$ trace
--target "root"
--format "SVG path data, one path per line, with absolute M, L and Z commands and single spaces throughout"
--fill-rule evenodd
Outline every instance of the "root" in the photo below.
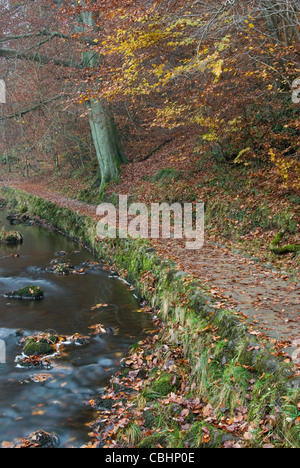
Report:
M 299 252 L 300 252 L 300 245 L 295 244 L 291 244 L 280 247 L 278 247 L 279 244 L 285 235 L 289 228 L 286 226 L 275 236 L 274 240 L 270 243 L 269 248 L 270 251 L 276 255 L 284 255 L 289 253 L 293 253 L 295 254 Z

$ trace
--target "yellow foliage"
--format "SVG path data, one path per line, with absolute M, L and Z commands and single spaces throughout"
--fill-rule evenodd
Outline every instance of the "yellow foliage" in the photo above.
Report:
M 269 152 L 270 157 L 272 162 L 274 163 L 279 174 L 282 178 L 285 187 L 288 188 L 289 185 L 295 185 L 289 179 L 296 179 L 296 187 L 300 189 L 300 164 L 296 161 L 292 159 L 289 159 L 281 155 L 276 155 L 275 151 L 272 148 Z

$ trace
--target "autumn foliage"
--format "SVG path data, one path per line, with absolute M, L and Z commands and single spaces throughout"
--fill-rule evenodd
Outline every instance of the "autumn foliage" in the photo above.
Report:
M 0 45 L 4 44 L 1 54 L 7 58 L 9 49 L 15 61 L 1 59 L 1 75 L 6 76 L 12 105 L 8 106 L 2 120 L 9 116 L 5 126 L 7 147 L 1 139 L 2 153 L 9 154 L 12 164 L 16 158 L 27 171 L 54 166 L 58 168 L 61 160 L 79 167 L 95 155 L 89 135 L 87 121 L 88 111 L 82 106 L 91 99 L 107 100 L 116 115 L 124 146 L 130 160 L 133 149 L 140 143 L 152 141 L 152 147 L 177 132 L 193 134 L 200 150 L 212 154 L 219 160 L 244 165 L 266 164 L 276 168 L 286 187 L 297 189 L 299 185 L 299 105 L 292 102 L 293 84 L 299 76 L 299 7 L 296 1 L 273 0 L 229 2 L 145 0 L 137 2 L 132 0 L 87 0 L 79 2 L 38 0 L 38 8 L 29 0 L 16 7 L 12 1 L 1 7 L 2 35 Z M 81 61 L 84 52 L 100 58 L 94 67 Z M 79 20 L 86 15 L 92 15 L 94 26 L 88 31 Z M 44 103 L 32 112 L 21 113 L 39 103 Z
M 115 2 L 105 2 L 106 9 L 110 3 L 111 8 L 99 15 L 99 34 L 95 39 L 94 51 L 104 56 L 102 65 L 94 75 L 89 77 L 90 88 L 94 89 L 95 82 L 99 82 L 97 92 L 99 97 L 108 99 L 113 103 L 126 103 L 133 115 L 137 114 L 149 131 L 184 129 L 194 132 L 203 150 L 211 152 L 220 160 L 246 165 L 264 163 L 275 165 L 284 182 L 295 188 L 299 186 L 299 134 L 298 105 L 292 102 L 292 84 L 299 74 L 299 30 L 298 9 L 296 2 L 268 1 L 262 3 L 257 1 L 227 2 L 210 2 L 178 1 L 170 3 L 162 0 L 155 2 Z M 98 2 L 85 3 L 84 8 L 97 8 Z

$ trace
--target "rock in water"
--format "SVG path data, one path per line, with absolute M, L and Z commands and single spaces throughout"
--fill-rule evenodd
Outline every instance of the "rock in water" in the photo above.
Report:
M 57 257 L 62 257 L 67 255 L 68 254 L 64 251 L 58 251 L 60 252 L 56 252 L 55 255 Z
M 28 339 L 26 343 L 23 351 L 25 355 L 29 357 L 32 356 L 49 356 L 55 353 L 55 349 L 53 345 L 47 340 L 45 339 L 41 339 L 40 341 L 36 341 L 33 339 Z
M 23 236 L 17 231 L 12 231 L 6 232 L 3 230 L 1 231 L 0 232 L 0 242 L 3 243 L 15 245 L 20 244 L 23 242 Z
M 12 448 L 44 448 L 42 449 L 50 448 L 54 448 L 58 445 L 58 441 L 57 437 L 53 436 L 50 434 L 42 430 L 40 430 L 33 433 L 27 438 L 26 438 L 12 446 Z
M 39 286 L 35 286 L 31 285 L 17 291 L 13 291 L 5 294 L 5 298 L 13 299 L 26 300 L 40 300 L 44 298 L 44 294 L 42 290 Z

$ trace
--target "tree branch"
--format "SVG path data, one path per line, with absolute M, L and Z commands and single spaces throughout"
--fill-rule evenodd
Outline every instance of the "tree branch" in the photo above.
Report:
M 0 43 L 2 43 L 7 42 L 13 40 L 18 40 L 26 38 L 28 38 L 36 36 L 36 34 L 32 33 L 29 33 L 20 35 L 12 36 L 8 36 L 1 38 L 0 39 Z
M 30 112 L 32 112 L 39 109 L 39 108 L 44 106 L 50 103 L 63 98 L 64 97 L 66 97 L 63 95 L 56 95 L 56 96 L 40 102 L 30 107 L 16 112 L 7 116 L 0 117 L 0 121 L 4 121 L 18 117 L 20 117 Z
M 25 33 L 20 35 L 8 36 L 0 38 L 0 43 L 2 43 L 15 40 L 20 40 L 28 38 L 37 37 L 41 37 L 45 36 L 51 38 L 49 39 L 58 38 L 69 40 L 76 39 L 77 41 L 91 45 L 95 45 L 95 40 L 87 37 L 78 37 L 66 35 L 62 33 L 58 32 L 48 31 L 44 29 L 44 30 L 40 31 L 36 33 Z
M 55 65 L 70 68 L 74 68 L 81 69 L 85 66 L 81 63 L 73 63 L 73 61 L 64 60 L 55 58 L 51 58 L 45 55 L 40 54 L 36 53 L 29 53 L 23 52 L 13 49 L 0 49 L 0 56 L 9 59 L 23 59 L 37 62 L 44 65 L 51 64 L 51 63 Z

